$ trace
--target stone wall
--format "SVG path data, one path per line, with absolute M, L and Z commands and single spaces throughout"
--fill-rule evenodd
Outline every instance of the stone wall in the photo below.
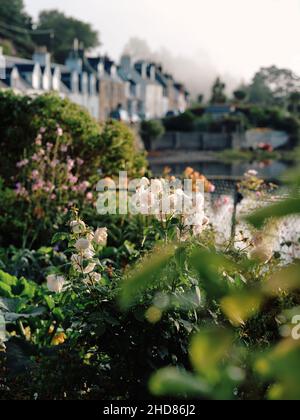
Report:
M 168 132 L 163 136 L 152 143 L 151 150 L 198 150 L 215 151 L 228 149 L 232 147 L 232 136 L 227 134 L 219 133 L 184 132 Z

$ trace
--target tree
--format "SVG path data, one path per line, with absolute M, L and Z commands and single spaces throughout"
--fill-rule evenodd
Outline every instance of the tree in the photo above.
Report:
M 140 132 L 146 148 L 147 150 L 151 150 L 152 142 L 163 135 L 165 131 L 164 127 L 160 121 L 155 120 L 152 120 L 148 121 L 143 121 L 141 124 L 141 128 Z
M 204 95 L 203 94 L 199 94 L 197 97 L 197 101 L 198 105 L 201 105 L 203 103 L 204 99 Z
M 265 104 L 273 104 L 286 105 L 288 99 L 291 93 L 300 90 L 300 78 L 288 69 L 281 69 L 271 65 L 271 67 L 261 68 L 255 75 L 249 89 L 249 96 L 250 102 Z
M 249 101 L 254 104 L 269 105 L 273 103 L 274 98 L 271 90 L 267 85 L 262 75 L 258 72 L 254 77 L 252 82 L 248 90 Z
M 246 97 L 247 97 L 247 93 L 246 91 L 242 89 L 239 89 L 233 92 L 234 96 L 234 97 L 238 102 L 242 102 L 245 101 Z
M 300 92 L 292 92 L 289 97 L 289 107 L 292 113 L 297 114 L 299 113 L 300 109 Z
M 10 49 L 21 55 L 30 56 L 34 47 L 31 36 L 32 20 L 26 13 L 24 9 L 24 4 L 23 0 L 1 0 L 0 5 L 0 38 L 11 42 L 14 48 Z M 5 41 L 1 44 L 8 45 Z
M 225 89 L 226 87 L 225 82 L 224 84 L 218 76 L 212 88 L 212 96 L 210 102 L 213 104 L 221 104 L 226 103 L 227 97 L 226 99 Z
M 36 43 L 39 45 L 45 46 L 52 52 L 54 60 L 63 64 L 67 56 L 74 43 L 75 38 L 86 49 L 94 48 L 99 45 L 99 33 L 93 29 L 90 24 L 81 21 L 67 16 L 63 13 L 56 10 L 51 10 L 49 11 L 44 11 L 40 13 L 37 27 L 37 31 L 46 30 L 52 30 L 54 35 L 52 39 L 49 35 L 41 35 L 37 32 L 35 39 Z

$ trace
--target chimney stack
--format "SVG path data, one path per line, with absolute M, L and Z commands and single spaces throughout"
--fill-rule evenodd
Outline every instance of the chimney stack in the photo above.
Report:
M 50 68 L 49 67 L 51 66 L 51 56 L 46 47 L 38 47 L 33 55 L 33 61 L 41 66 Z

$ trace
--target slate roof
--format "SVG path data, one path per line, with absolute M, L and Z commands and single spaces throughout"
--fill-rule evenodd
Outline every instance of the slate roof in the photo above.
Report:
M 34 69 L 35 65 L 36 64 L 22 64 L 16 63 L 15 65 L 17 68 L 20 74 L 21 73 L 32 73 Z

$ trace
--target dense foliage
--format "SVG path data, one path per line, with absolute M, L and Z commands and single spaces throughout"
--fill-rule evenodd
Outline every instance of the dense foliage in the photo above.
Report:
M 0 93 L 0 113 L 1 117 L 0 134 L 0 145 L 6 152 L 0 156 L 0 203 L 1 207 L 0 224 L 0 243 L 11 244 L 11 237 L 14 244 L 23 246 L 32 244 L 47 245 L 53 234 L 64 222 L 67 211 L 75 204 L 82 209 L 84 202 L 86 208 L 95 204 L 95 185 L 104 176 L 117 176 L 120 170 L 127 171 L 129 176 L 133 177 L 143 175 L 147 167 L 144 155 L 137 150 L 135 135 L 127 126 L 115 121 L 109 121 L 101 127 L 81 108 L 67 100 L 63 100 L 53 94 L 33 98 L 17 96 L 10 92 Z
M 35 112 L 24 116 L 24 139 L 5 111 L 2 141 L 10 154 L 10 161 L 2 159 L 13 180 L 4 171 L 0 186 L 0 364 L 0 399 L 147 399 L 159 397 L 213 399 L 300 399 L 299 366 L 299 238 L 293 235 L 294 241 L 280 237 L 278 249 L 273 243 L 278 236 L 278 224 L 288 225 L 285 218 L 300 215 L 299 172 L 288 174 L 289 193 L 284 200 L 275 196 L 275 186 L 260 179 L 255 171 L 248 171 L 236 189 L 246 211 L 231 215 L 233 228 L 226 239 L 219 241 L 217 223 L 226 229 L 227 219 L 219 218 L 217 209 L 223 209 L 226 216 L 231 205 L 230 197 L 220 196 L 214 199 L 215 186 L 197 171 L 187 168 L 182 178 L 191 181 L 192 192 L 182 213 L 175 212 L 175 205 L 184 195 L 179 187 L 168 189 L 167 181 L 175 182 L 167 168 L 162 179 L 153 180 L 159 204 L 155 215 L 146 215 L 152 200 L 152 185 L 146 177 L 140 179 L 136 192 L 142 210 L 135 215 L 97 215 L 95 184 L 101 176 L 109 177 L 126 168 L 131 177 L 144 174 L 144 158 L 136 152 L 133 133 L 120 122 L 108 122 L 101 128 L 79 108 L 52 96 L 24 100 L 7 93 L 3 97 L 11 107 L 15 97 L 17 105 L 29 112 L 33 103 Z M 204 203 L 208 193 L 214 207 L 209 220 Z M 168 212 L 162 205 L 165 189 L 172 205 Z M 13 144 L 13 132 L 19 136 L 19 145 Z M 197 188 L 199 180 L 203 186 L 203 192 Z M 274 202 L 269 209 L 266 200 Z M 19 114 L 17 124 L 23 124 Z M 19 158 L 13 158 L 13 149 Z
M 256 239 L 249 248 L 245 240 L 245 249 L 237 250 L 232 242 L 221 248 L 215 246 L 213 228 L 186 231 L 177 216 L 166 219 L 138 216 L 124 218 L 123 227 L 117 226 L 119 217 L 102 220 L 109 229 L 101 227 L 95 231 L 80 219 L 77 210 L 73 208 L 71 218 L 64 230 L 54 236 L 52 246 L 33 252 L 10 248 L 0 254 L 0 335 L 4 352 L 0 358 L 2 398 L 41 399 L 145 399 L 151 396 L 192 397 L 215 399 L 299 399 L 299 342 L 290 338 L 290 321 L 297 312 L 299 303 L 299 268 L 297 262 L 285 267 L 281 266 L 280 255 L 275 256 L 265 241 Z M 293 198 L 259 211 L 247 220 L 258 229 L 262 227 L 270 216 L 280 217 L 300 212 L 299 200 L 294 193 Z M 263 185 L 252 173 L 240 186 L 244 194 L 256 194 Z M 117 239 L 117 229 L 126 236 Z M 267 225 L 262 237 L 271 230 Z
M 36 27 L 37 33 L 34 38 L 37 45 L 47 46 L 48 50 L 52 52 L 55 61 L 64 64 L 69 52 L 73 45 L 75 38 L 79 41 L 81 46 L 87 50 L 99 46 L 99 37 L 98 32 L 93 29 L 90 24 L 74 18 L 66 16 L 63 12 L 56 10 L 48 10 L 40 12 L 37 28 Z M 44 31 L 48 30 L 53 33 L 53 37 L 47 36 L 38 31 Z
M 272 106 L 267 107 L 259 105 L 237 104 L 233 113 L 215 118 L 213 115 L 206 111 L 206 107 L 202 106 L 193 108 L 178 116 L 165 118 L 163 121 L 166 131 L 172 131 L 189 132 L 194 131 L 220 133 L 232 133 L 253 128 L 271 128 L 275 130 L 284 131 L 290 135 L 290 146 L 293 147 L 299 143 L 299 131 L 300 125 L 298 116 L 278 107 Z
M 88 50 L 99 45 L 99 37 L 98 32 L 94 30 L 90 24 L 68 16 L 57 10 L 49 10 L 40 12 L 38 20 L 34 26 L 33 22 L 33 18 L 26 13 L 23 0 L 1 0 L 0 9 L 0 45 L 4 47 L 4 53 L 10 55 L 18 55 L 22 57 L 31 58 L 32 54 L 37 46 L 47 47 L 48 51 L 52 53 L 55 60 L 60 63 L 64 64 L 70 50 L 73 48 L 75 38 L 79 42 L 79 46 Z

